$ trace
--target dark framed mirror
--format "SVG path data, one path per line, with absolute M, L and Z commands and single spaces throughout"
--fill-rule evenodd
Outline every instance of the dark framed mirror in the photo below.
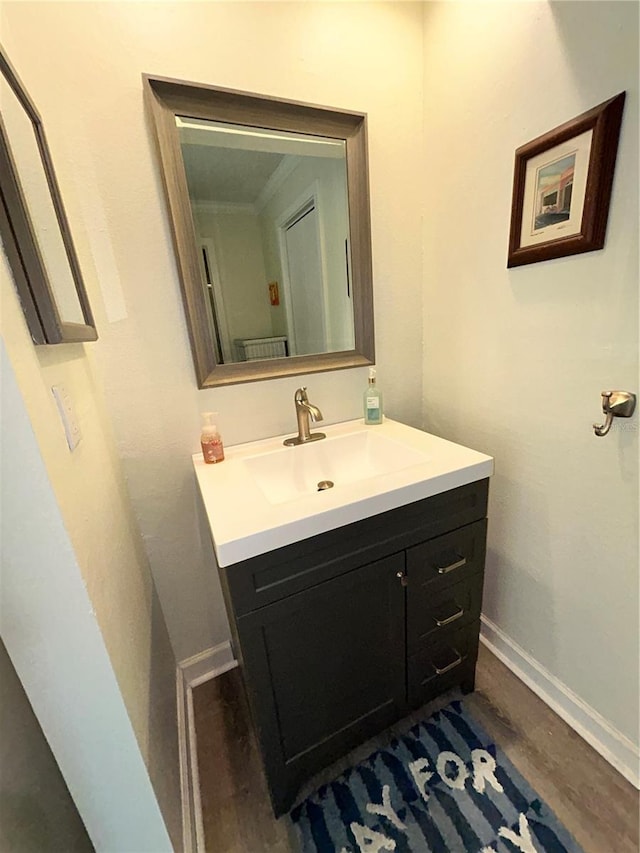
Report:
M 145 94 L 156 138 L 198 384 L 201 388 L 366 365 L 374 362 L 373 301 L 366 128 L 366 115 L 144 74 Z
M 82 277 L 40 116 L 3 50 L 0 48 L 0 233 L 32 338 L 36 344 L 52 344 L 97 340 L 97 332 Z

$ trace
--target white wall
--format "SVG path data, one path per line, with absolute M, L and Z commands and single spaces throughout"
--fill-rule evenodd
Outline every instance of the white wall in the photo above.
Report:
M 11 499 L 19 493 L 8 478 L 2 519 L 11 533 L 18 523 L 24 546 L 7 536 L 2 571 L 3 639 L 49 742 L 66 740 L 76 781 L 74 787 L 55 747 L 54 752 L 94 843 L 117 838 L 121 848 L 127 832 L 152 846 L 181 846 L 181 809 L 176 696 L 176 662 L 127 489 L 95 356 L 99 344 L 70 344 L 47 347 L 33 346 L 5 256 L 0 252 L 0 330 L 53 496 L 44 488 L 18 507 Z M 64 385 L 69 393 L 83 438 L 72 454 L 69 450 L 51 390 L 53 385 Z M 30 37 L 11 28 L 12 5 L 0 4 L 0 41 L 17 66 L 22 46 L 31 47 Z M 99 710 L 105 711 L 92 730 L 90 717 L 81 737 L 96 740 L 95 751 L 74 748 L 73 714 Z M 84 250 L 80 259 L 90 300 L 104 315 L 95 267 Z M 115 761 L 119 757 L 108 738 L 118 741 L 130 752 L 120 769 L 109 766 L 101 780 L 95 775 L 105 752 Z M 19 450 L 7 437 L 5 451 L 16 481 L 29 473 L 30 457 L 11 459 Z M 43 526 L 47 519 L 44 506 L 56 505 L 55 523 L 62 531 L 59 537 Z M 131 766 L 131 786 L 122 782 L 116 797 L 103 794 Z M 120 795 L 134 804 L 138 791 L 142 806 L 118 817 Z M 69 171 L 57 171 L 65 203 L 69 198 Z M 12 425 L 13 403 L 3 409 L 3 437 Z M 102 682 L 94 697 L 86 695 L 92 686 L 91 667 Z M 40 103 L 25 67 L 24 84 L 39 108 Z M 72 226 L 73 235 L 86 240 L 86 232 Z M 54 663 L 63 669 L 66 678 L 57 678 Z M 100 227 L 96 216 L 90 223 L 93 234 Z M 52 145 L 53 160 L 57 166 L 56 145 Z M 38 56 L 32 56 L 33 67 L 39 67 Z M 57 27 L 50 21 L 50 37 Z M 132 831 L 137 820 L 139 835 Z
M 497 469 L 492 482 L 484 610 L 489 619 L 554 678 L 625 737 L 638 745 L 638 418 L 616 424 L 608 438 L 595 438 L 590 424 L 601 420 L 600 393 L 602 389 L 638 389 L 638 3 L 570 2 L 564 3 L 428 3 L 425 9 L 425 191 L 424 424 L 433 431 L 494 455 Z M 623 90 L 627 97 L 605 250 L 506 270 L 514 149 Z
M 91 598 L 55 494 L 4 343 L 0 337 L 0 386 L 2 391 L 1 502 L 1 574 L 0 625 L 3 640 L 93 844 L 97 851 L 172 851 L 172 846 L 151 782 L 139 739 L 132 723 L 139 708 L 125 704 L 95 609 L 97 602 Z M 177 754 L 174 768 L 158 761 L 158 770 L 170 779 L 173 770 L 177 777 Z M 137 672 L 143 688 L 150 689 L 144 671 Z M 174 836 L 176 850 L 181 848 L 179 833 Z M 179 795 L 172 814 L 179 816 Z M 137 652 L 130 636 L 131 657 Z
M 94 359 L 95 344 L 70 344 L 34 347 L 4 253 L 0 252 L 0 331 L 43 459 L 91 606 L 143 759 L 149 770 L 170 833 L 179 840 L 181 819 L 178 748 L 175 658 L 127 491 L 101 383 Z M 68 392 L 83 437 L 74 452 L 70 453 L 51 389 L 62 384 Z M 97 295 L 96 281 L 90 266 L 85 268 L 86 286 L 92 303 Z M 6 644 L 19 676 L 27 687 L 26 674 L 15 662 L 15 649 L 5 637 Z M 38 503 L 34 500 L 30 525 L 35 529 L 38 523 Z M 53 625 L 40 625 L 43 643 L 50 641 L 46 633 Z M 51 606 L 54 613 L 58 600 L 52 597 Z M 7 44 L 3 25 L 3 44 Z M 75 701 L 71 692 L 67 701 Z
M 223 438 L 230 444 L 295 430 L 293 391 L 306 382 L 311 400 L 320 406 L 329 422 L 360 416 L 366 369 L 351 370 L 203 391 L 196 388 L 167 217 L 151 133 L 143 111 L 141 72 L 177 77 L 368 113 L 377 361 L 388 414 L 417 425 L 421 408 L 421 340 L 422 84 L 422 9 L 415 3 L 234 2 L 114 3 L 8 3 L 4 3 L 5 45 L 43 117 L 82 266 L 96 269 L 104 297 L 93 299 L 101 338 L 94 348 L 101 363 L 121 457 L 177 657 L 182 660 L 227 638 L 228 632 L 207 533 L 198 519 L 198 500 L 189 455 L 199 449 L 199 411 L 218 410 Z

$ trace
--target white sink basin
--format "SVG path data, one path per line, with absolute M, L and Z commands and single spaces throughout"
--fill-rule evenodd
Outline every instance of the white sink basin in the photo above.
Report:
M 284 436 L 225 448 L 225 462 L 207 466 L 199 453 L 193 456 L 193 463 L 209 523 L 219 566 L 224 567 L 318 534 L 490 476 L 493 470 L 493 460 L 488 456 L 386 418 L 381 425 L 367 426 L 360 420 L 321 427 L 327 439 L 300 446 L 283 447 Z M 334 482 L 332 487 L 319 491 L 318 484 L 326 480 Z
M 364 429 L 351 434 L 331 437 L 305 445 L 294 447 L 283 447 L 245 460 L 245 465 L 268 500 L 276 505 L 321 491 L 321 484 L 328 484 L 324 488 L 341 488 L 346 485 L 387 474 L 415 465 L 427 463 L 427 454 L 371 430 Z

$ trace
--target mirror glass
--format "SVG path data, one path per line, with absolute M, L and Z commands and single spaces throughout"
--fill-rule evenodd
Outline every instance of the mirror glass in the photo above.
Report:
M 354 347 L 353 311 L 349 275 L 349 224 L 345 141 L 178 116 L 176 118 L 200 260 L 203 287 L 210 310 L 211 330 L 218 364 L 350 350 Z

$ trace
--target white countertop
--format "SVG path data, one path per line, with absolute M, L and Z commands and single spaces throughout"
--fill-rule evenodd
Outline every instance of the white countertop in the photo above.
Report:
M 292 543 L 490 476 L 493 471 L 493 459 L 486 455 L 386 418 L 381 425 L 366 426 L 361 419 L 328 426 L 313 424 L 313 431 L 325 431 L 327 438 L 314 444 L 330 454 L 332 439 L 372 430 L 378 435 L 424 454 L 418 463 L 389 472 L 342 484 L 337 480 L 333 488 L 274 503 L 268 499 L 253 475 L 247 462 L 257 456 L 278 452 L 276 460 L 291 461 L 284 454 L 304 453 L 308 446 L 283 448 L 283 436 L 225 448 L 225 461 L 217 464 L 205 464 L 200 453 L 193 456 L 193 463 L 209 523 L 219 566 L 224 567 Z

